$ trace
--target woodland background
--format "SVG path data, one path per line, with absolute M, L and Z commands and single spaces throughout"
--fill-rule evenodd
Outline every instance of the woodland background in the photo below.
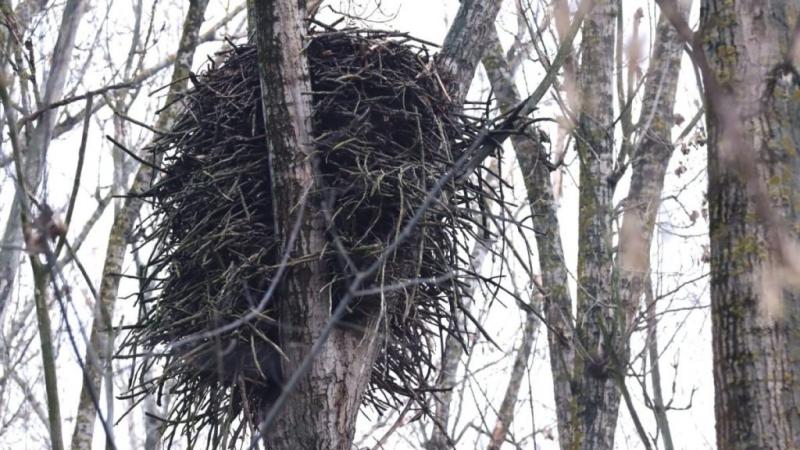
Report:
M 717 439 L 775 449 L 799 439 L 798 415 L 786 412 L 781 430 L 752 429 L 739 436 L 715 428 L 715 369 L 722 380 L 725 366 L 712 353 L 711 260 L 724 257 L 770 261 L 772 265 L 750 264 L 746 299 L 746 323 L 736 333 L 773 336 L 768 343 L 749 341 L 748 355 L 765 355 L 776 363 L 752 364 L 753 375 L 735 374 L 773 387 L 775 364 L 791 375 L 800 370 L 797 312 L 791 302 L 797 284 L 796 221 L 791 191 L 798 178 L 797 156 L 774 160 L 789 173 L 764 191 L 776 206 L 759 216 L 760 189 L 747 189 L 752 180 L 775 179 L 768 168 L 748 177 L 749 159 L 733 151 L 719 164 L 707 130 L 709 71 L 713 69 L 724 88 L 749 81 L 738 59 L 765 62 L 758 80 L 796 96 L 794 40 L 800 4 L 793 1 L 748 2 L 611 0 L 492 0 L 477 8 L 495 16 L 479 37 L 483 50 L 466 98 L 491 102 L 494 115 L 537 95 L 540 139 L 514 135 L 504 145 L 504 159 L 487 161 L 513 188 L 507 199 L 517 206 L 511 219 L 528 227 L 511 227 L 491 241 L 475 244 L 476 269 L 504 285 L 505 293 L 476 284 L 471 309 L 494 343 L 475 330 L 466 350 L 447 340 L 439 382 L 445 391 L 434 400 L 435 419 L 417 416 L 409 407 L 380 416 L 366 409 L 358 417 L 354 448 L 570 448 L 576 438 L 584 448 L 736 448 Z M 0 448 L 48 448 L 59 435 L 68 448 L 133 448 L 160 449 L 158 423 L 147 414 L 162 416 L 164 406 L 149 400 L 137 405 L 115 398 L 127 388 L 130 368 L 125 360 L 112 360 L 114 335 L 101 331 L 104 321 L 124 325 L 136 314 L 135 295 L 142 262 L 127 230 L 139 217 L 139 206 L 120 196 L 147 180 L 138 160 L 117 149 L 106 136 L 138 152 L 172 121 L 173 110 L 157 111 L 185 86 L 189 71 L 199 72 L 229 41 L 245 42 L 248 24 L 246 4 L 232 0 L 0 0 L 3 128 L 0 152 L 0 224 L 4 229 L 0 259 Z M 400 31 L 440 44 L 470 1 L 375 0 L 322 0 L 316 20 Z M 767 237 L 740 244 L 741 254 L 713 252 L 709 238 L 709 167 L 718 174 L 729 160 L 749 199 L 719 213 L 756 216 L 755 235 Z M 701 26 L 701 8 L 718 19 L 693 43 L 663 15 L 658 3 L 675 6 L 671 13 L 695 31 Z M 571 408 L 597 408 L 589 428 L 567 426 Z M 96 389 L 105 424 L 114 424 L 111 439 L 86 391 L 85 375 Z M 796 380 L 776 388 L 780 400 L 798 405 Z M 608 342 L 601 324 L 620 319 L 625 331 Z M 704 68 L 691 46 L 699 41 L 710 56 L 711 66 Z M 727 43 L 717 28 L 747 43 L 747 51 Z M 797 122 L 797 110 L 788 107 L 774 116 Z M 789 154 L 797 142 L 790 132 L 779 140 Z M 741 406 L 761 415 L 765 411 L 755 399 Z M 759 117 L 742 99 L 745 120 Z M 52 209 L 52 217 L 30 204 L 29 198 Z M 547 335 L 551 327 L 570 337 L 565 341 Z M 744 26 L 760 20 L 769 26 L 754 31 Z M 755 141 L 769 147 L 779 133 Z M 20 178 L 33 188 L 21 196 Z M 722 396 L 716 404 L 736 411 Z M 609 357 L 606 346 L 625 350 Z M 52 232 L 54 241 L 36 233 Z M 709 120 L 724 122 L 724 113 Z

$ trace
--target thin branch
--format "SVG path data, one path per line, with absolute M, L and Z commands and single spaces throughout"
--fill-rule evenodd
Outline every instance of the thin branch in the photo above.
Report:
M 22 125 L 35 120 L 42 116 L 46 112 L 50 110 L 71 104 L 78 101 L 86 100 L 87 104 L 84 111 L 92 111 L 92 105 L 91 98 L 95 96 L 104 94 L 112 90 L 127 89 L 135 86 L 135 82 L 128 82 L 111 85 L 86 92 L 83 94 L 67 98 L 61 100 L 47 105 L 22 119 Z
M 69 228 L 72 218 L 80 184 L 80 180 L 82 173 L 87 142 L 91 115 L 87 114 L 85 117 L 81 139 L 78 151 L 78 159 L 71 193 L 69 198 L 69 202 L 65 218 L 64 227 L 64 232 L 61 236 L 55 250 L 56 257 L 59 255 L 66 239 L 66 234 Z M 93 101 L 93 97 L 89 95 L 86 99 L 86 109 L 90 112 Z

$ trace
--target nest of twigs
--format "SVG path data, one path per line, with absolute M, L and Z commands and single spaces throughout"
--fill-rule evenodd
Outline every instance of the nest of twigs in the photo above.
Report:
M 124 341 L 122 353 L 135 360 L 130 396 L 171 392 L 167 423 L 183 430 L 192 446 L 200 428 L 208 431 L 209 446 L 235 442 L 247 423 L 281 391 L 280 355 L 275 307 L 281 298 L 263 298 L 274 280 L 282 256 L 273 231 L 273 208 L 255 48 L 236 45 L 222 55 L 224 62 L 193 78 L 194 86 L 182 98 L 184 110 L 171 129 L 160 136 L 150 150 L 163 160 L 161 180 L 143 195 L 152 204 L 153 213 L 138 230 L 153 249 L 139 298 L 140 314 Z M 313 93 L 313 123 L 320 181 L 314 190 L 330 207 L 328 234 L 341 240 L 350 261 L 362 269 L 375 261 L 418 209 L 432 187 L 467 149 L 481 126 L 480 119 L 470 119 L 453 106 L 425 46 L 404 35 L 381 32 L 342 30 L 312 33 L 307 49 Z M 443 335 L 464 332 L 457 319 L 463 288 L 470 274 L 468 245 L 484 233 L 486 188 L 480 169 L 469 175 L 454 177 L 425 212 L 412 238 L 403 242 L 362 289 L 365 294 L 354 301 L 349 318 L 381 313 L 384 338 L 364 401 L 380 410 L 410 397 L 420 400 L 432 387 Z M 334 297 L 346 291 L 355 274 L 332 244 L 325 255 Z M 391 288 L 381 296 L 380 286 Z

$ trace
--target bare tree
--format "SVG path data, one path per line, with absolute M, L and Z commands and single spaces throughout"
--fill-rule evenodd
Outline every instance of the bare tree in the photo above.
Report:
M 26 148 L 20 150 L 25 156 L 23 169 L 32 189 L 38 189 L 44 174 L 45 160 L 55 124 L 57 109 L 50 106 L 59 100 L 63 94 L 65 84 L 79 25 L 87 7 L 87 1 L 76 0 L 66 3 L 58 39 L 52 55 L 43 91 L 35 94 L 35 98 L 40 100 L 34 107 L 43 111 L 39 116 L 34 129 L 25 140 Z M 0 315 L 12 290 L 20 261 L 22 231 L 20 217 L 22 204 L 19 197 L 27 194 L 17 189 L 17 197 L 11 207 L 2 239 L 3 246 L 0 250 L 0 308 Z M 20 30 L 13 26 L 15 20 L 10 6 L 5 1 L 3 7 L 7 22 L 17 34 Z M 22 42 L 16 42 L 17 52 L 22 52 Z
M 800 445 L 800 421 L 797 392 L 800 309 L 797 300 L 797 215 L 793 194 L 798 188 L 796 138 L 797 107 L 792 99 L 798 92 L 799 83 L 796 69 L 797 27 L 787 22 L 786 17 L 796 17 L 797 1 L 768 2 L 752 9 L 743 5 L 708 0 L 701 3 L 701 26 L 695 34 L 676 13 L 674 1 L 658 1 L 689 47 L 692 58 L 702 74 L 707 105 L 711 263 L 712 332 L 713 336 L 716 428 L 719 448 L 792 448 Z M 770 42 L 774 45 L 762 46 L 755 42 Z
M 187 432 L 189 447 L 239 426 L 224 444 L 274 448 L 387 448 L 402 444 L 429 449 L 539 447 L 544 439 L 563 449 L 676 448 L 689 434 L 673 425 L 663 352 L 675 346 L 663 321 L 675 292 L 695 293 L 681 284 L 672 290 L 660 288 L 662 262 L 650 253 L 673 257 L 673 249 L 655 247 L 667 221 L 675 150 L 707 110 L 711 285 L 718 449 L 800 447 L 797 388 L 800 320 L 797 250 L 795 98 L 798 94 L 796 0 L 774 0 L 759 5 L 703 0 L 698 33 L 686 23 L 691 0 L 656 0 L 639 11 L 621 0 L 460 1 L 441 50 L 419 71 L 472 124 L 476 103 L 465 101 L 473 79 L 483 81 L 482 118 L 517 117 L 512 127 L 486 132 L 496 149 L 508 138 L 512 163 L 499 159 L 481 167 L 495 177 L 481 182 L 514 191 L 514 212 L 485 203 L 485 235 L 456 255 L 475 272 L 491 272 L 488 285 L 467 284 L 449 326 L 465 334 L 441 335 L 442 352 L 429 355 L 441 375 L 427 402 L 418 397 L 382 416 L 371 416 L 369 383 L 388 337 L 378 314 L 339 321 L 338 294 L 325 258 L 335 252 L 316 156 L 308 52 L 312 28 L 334 34 L 357 16 L 329 25 L 321 17 L 356 8 L 348 2 L 190 0 L 183 27 L 158 14 L 174 5 L 155 0 L 120 2 L 0 0 L 0 93 L 5 134 L 0 141 L 3 213 L 8 213 L 0 255 L 0 440 L 13 447 L 23 426 L 25 445 L 63 447 L 62 434 L 76 416 L 71 448 L 92 449 L 98 417 L 106 429 L 106 447 L 161 448 L 162 429 L 176 409 L 175 397 L 145 397 L 142 404 L 114 392 L 134 378 L 159 377 L 159 362 L 140 373 L 125 355 L 114 362 L 116 322 L 131 317 L 126 278 L 138 279 L 140 298 L 158 296 L 140 252 L 149 250 L 150 208 L 141 194 L 169 180 L 168 166 L 149 158 L 148 145 L 172 134 L 184 91 L 204 89 L 205 75 L 191 73 L 197 45 L 215 40 L 223 23 L 248 20 L 251 48 L 232 38 L 229 53 L 257 51 L 266 135 L 256 137 L 266 145 L 276 241 L 284 244 L 287 263 L 268 311 L 281 353 L 275 395 L 250 412 L 243 393 L 245 419 L 230 415 Z M 676 140 L 676 102 L 688 106 L 677 85 L 684 55 L 692 58 L 706 102 Z M 72 139 L 80 137 L 76 173 L 67 189 L 52 180 Z M 114 29 L 105 22 L 122 7 L 132 14 L 129 29 Z M 95 145 L 98 128 L 119 144 L 113 155 Z M 40 237 L 64 211 L 67 215 L 52 244 Z M 410 3 L 369 0 L 379 14 L 392 15 L 391 6 Z M 83 377 L 80 395 L 67 384 L 80 367 Z M 160 95 L 166 107 L 155 121 L 156 103 L 145 96 Z M 552 373 L 553 386 L 538 382 L 536 370 Z M 200 31 L 206 9 L 219 19 Z M 131 358 L 159 358 L 160 346 L 153 353 L 133 352 Z M 48 216 L 46 200 L 67 205 Z M 126 421 L 116 432 L 131 439 L 113 439 L 114 421 Z M 134 254 L 135 270 L 125 264 L 129 247 Z M 692 186 L 687 196 L 703 197 L 702 187 Z M 25 259 L 32 260 L 33 272 L 18 268 Z M 211 56 L 209 67 L 220 67 L 221 56 Z M 706 145 L 700 131 L 693 148 Z M 552 144 L 544 131 L 561 134 Z M 515 42 L 504 49 L 509 30 Z
M 110 370 L 114 339 L 114 332 L 112 322 L 124 257 L 133 226 L 143 202 L 140 197 L 130 196 L 117 213 L 110 233 L 97 306 L 92 325 L 84 371 L 81 393 L 71 445 L 74 450 L 91 448 L 97 411 L 96 404 L 103 381 L 102 376 L 105 370 Z M 177 108 L 174 104 L 179 93 L 186 87 L 194 53 L 208 0 L 192 0 L 188 9 L 173 70 L 172 79 L 166 101 L 166 105 L 171 106 L 162 112 L 156 125 L 157 130 L 166 129 L 174 117 Z M 153 180 L 155 169 L 142 163 L 137 172 L 130 190 L 134 194 L 147 188 Z
M 621 88 L 620 116 L 628 115 L 638 84 L 629 76 L 626 97 L 622 80 L 621 57 L 614 36 L 621 33 L 619 3 L 613 2 L 595 2 L 583 28 L 581 53 L 583 58 L 577 71 L 579 79 L 580 119 L 574 132 L 581 168 L 581 180 L 578 283 L 578 317 L 572 318 L 572 303 L 566 287 L 568 274 L 560 242 L 560 228 L 556 216 L 546 154 L 541 144 L 523 136 L 511 137 L 525 181 L 537 236 L 538 256 L 542 274 L 546 317 L 558 421 L 559 439 L 562 448 L 612 448 L 621 393 L 625 388 L 612 373 L 626 374 L 629 358 L 628 341 L 636 325 L 634 320 L 644 292 L 643 284 L 650 276 L 649 253 L 667 165 L 673 153 L 671 130 L 682 48 L 682 41 L 665 16 L 660 18 L 656 32 L 654 49 L 645 80 L 640 118 L 635 127 L 631 119 L 623 132 L 626 140 L 617 149 L 613 136 L 618 117 L 613 108 L 615 81 Z M 484 63 L 501 108 L 511 108 L 521 100 L 498 42 Z M 620 232 L 618 255 L 612 248 L 616 215 L 611 199 L 618 180 L 630 166 L 632 176 Z M 561 50 L 567 52 L 571 45 L 569 33 L 564 32 Z M 681 12 L 687 15 L 690 2 L 682 2 Z M 637 62 L 628 60 L 629 72 Z M 634 129 L 639 139 L 631 141 Z

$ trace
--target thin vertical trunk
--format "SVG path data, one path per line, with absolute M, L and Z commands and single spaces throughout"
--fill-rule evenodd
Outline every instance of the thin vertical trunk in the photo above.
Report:
M 57 380 L 52 332 L 47 300 L 48 286 L 50 275 L 45 267 L 33 260 L 32 265 L 34 280 L 34 299 L 36 307 L 38 327 L 41 346 L 47 403 L 50 438 L 52 450 L 64 450 L 61 421 L 60 404 Z M 32 259 L 38 257 L 32 255 Z
M 620 331 L 614 326 L 615 310 L 612 300 L 612 251 L 613 187 L 610 181 L 613 169 L 614 141 L 614 83 L 615 20 L 618 13 L 616 0 L 598 0 L 584 23 L 581 50 L 581 65 L 578 76 L 581 109 L 577 126 L 574 133 L 580 165 L 578 248 L 578 295 L 577 338 L 587 353 L 576 360 L 575 374 L 578 411 L 578 431 L 573 433 L 573 441 L 570 447 L 588 450 L 612 449 L 620 399 L 620 394 L 609 372 L 609 351 L 616 347 L 612 341 L 618 340 Z
M 638 128 L 642 137 L 631 155 L 631 181 L 622 222 L 619 241 L 618 283 L 619 297 L 623 305 L 626 320 L 624 331 L 628 332 L 633 318 L 639 306 L 650 271 L 650 249 L 667 168 L 674 149 L 672 142 L 671 131 L 674 124 L 673 114 L 683 51 L 683 41 L 666 16 L 662 14 L 658 21 L 653 51 L 644 88 L 644 94 Z M 687 18 L 692 0 L 680 0 L 680 12 L 682 17 Z
M 797 73 L 797 17 L 800 1 L 778 0 L 757 3 L 704 0 L 702 4 L 700 39 L 709 63 L 704 77 L 707 103 L 710 220 L 712 325 L 714 357 L 715 405 L 718 448 L 727 450 L 800 448 L 800 294 L 784 286 L 781 279 L 763 282 L 780 271 L 780 261 L 775 261 L 798 237 L 798 193 L 800 189 L 800 103 L 800 80 Z M 783 299 L 783 312 L 772 309 L 770 290 Z M 743 152 L 754 157 L 754 167 L 741 167 L 740 156 Z M 784 230 L 763 211 L 772 207 L 773 214 L 788 225 Z M 736 116 L 733 120 L 724 105 L 734 105 Z
M 652 408 L 658 431 L 661 437 L 665 450 L 674 450 L 671 429 L 667 415 L 667 409 L 664 402 L 661 384 L 660 355 L 658 340 L 658 321 L 656 313 L 656 302 L 653 292 L 651 283 L 647 283 L 645 288 L 647 335 L 646 344 L 650 365 L 651 382 L 653 391 L 652 404 Z
M 120 211 L 116 214 L 109 237 L 99 295 L 99 299 L 93 321 L 85 361 L 83 381 L 71 444 L 72 450 L 87 450 L 91 449 L 97 412 L 95 406 L 102 384 L 103 369 L 111 363 L 108 357 L 111 353 L 114 337 L 111 325 L 120 279 L 125 253 L 133 226 L 143 202 L 140 197 L 132 196 L 126 199 Z M 178 94 L 185 89 L 206 7 L 209 0 L 191 0 L 183 28 L 166 102 L 171 105 Z M 142 164 L 137 171 L 130 192 L 136 193 L 145 190 L 151 183 L 155 175 L 154 170 Z M 175 107 L 162 111 L 156 125 L 157 130 L 167 129 L 175 115 Z
M 529 313 L 526 320 L 520 345 L 517 351 L 508 384 L 500 407 L 498 411 L 496 424 L 492 432 L 489 445 L 487 447 L 488 450 L 500 450 L 506 438 L 510 426 L 514 419 L 515 413 L 515 408 L 522 381 L 527 368 L 527 362 L 533 349 L 534 338 L 537 327 L 538 319 L 534 314 Z M 535 297 L 534 302 L 538 303 L 539 299 Z M 536 308 L 539 306 L 534 304 L 532 307 Z
M 537 232 L 536 242 L 544 292 L 544 314 L 548 324 L 548 340 L 559 436 L 562 448 L 566 449 L 572 432 L 571 416 L 573 407 L 572 386 L 572 369 L 574 362 L 574 348 L 572 344 L 572 301 L 568 288 L 568 274 L 565 263 L 556 208 L 550 177 L 550 173 L 543 160 L 546 156 L 540 143 L 524 135 L 514 134 L 511 139 L 523 177 L 532 214 L 533 227 Z M 502 112 L 508 111 L 523 100 L 514 82 L 495 30 L 487 37 L 488 45 L 483 63 Z
M 617 298 L 622 307 L 622 317 L 617 327 L 626 335 L 620 343 L 621 360 L 627 364 L 630 354 L 627 336 L 632 332 L 632 322 L 638 309 L 642 295 L 647 293 L 652 299 L 652 292 L 647 288 L 650 284 L 650 251 L 667 168 L 674 149 L 672 142 L 671 130 L 674 124 L 673 113 L 683 52 L 683 41 L 666 16 L 662 14 L 658 21 L 652 54 L 648 69 L 638 127 L 641 138 L 632 150 L 630 165 L 632 175 L 619 237 L 619 251 L 616 268 Z M 666 448 L 672 448 L 671 434 L 661 394 L 661 382 L 658 361 L 658 344 L 656 338 L 657 321 L 654 302 L 647 302 L 648 348 L 650 352 L 654 398 L 654 414 Z M 681 0 L 679 12 L 682 17 L 687 18 L 693 0 Z

